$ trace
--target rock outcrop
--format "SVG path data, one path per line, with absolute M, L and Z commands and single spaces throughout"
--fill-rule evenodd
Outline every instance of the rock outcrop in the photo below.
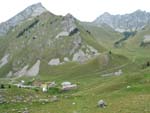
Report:
M 35 76 L 39 74 L 40 68 L 40 60 L 36 60 L 38 61 L 27 71 L 26 75 L 29 76 Z
M 23 76 L 27 74 L 27 70 L 29 66 L 27 65 L 25 66 L 20 70 L 18 72 L 14 73 L 14 75 L 19 77 Z
M 13 75 L 12 71 L 11 71 L 5 76 L 8 77 L 12 77 Z
M 146 47 L 146 46 L 150 45 L 150 35 L 145 35 L 142 41 L 141 42 L 140 46 L 142 47 Z
M 78 27 L 76 26 L 75 22 L 75 18 L 70 14 L 67 14 L 64 18 L 63 22 L 62 20 L 62 25 L 64 26 L 63 30 L 68 32 L 69 34 Z
M 39 74 L 40 68 L 40 60 L 36 60 L 38 61 L 29 69 L 29 65 L 24 66 L 23 68 L 18 71 L 14 73 L 11 72 L 13 71 L 10 71 L 7 75 L 7 77 L 16 76 L 16 77 L 29 76 L 37 76 Z
M 8 62 L 9 54 L 6 54 L 0 61 L 0 68 L 7 64 Z
M 143 43 L 150 43 L 150 35 L 147 35 L 145 36 L 144 37 Z
M 87 60 L 88 58 L 84 52 L 85 51 L 80 50 L 74 54 L 72 60 L 73 61 L 81 62 L 81 63 Z
M 60 59 L 58 58 L 54 59 L 51 59 L 48 64 L 48 65 L 53 66 L 61 65 L 60 64 Z

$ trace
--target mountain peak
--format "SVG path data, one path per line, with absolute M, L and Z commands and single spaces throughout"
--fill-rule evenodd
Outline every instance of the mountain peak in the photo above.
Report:
M 75 18 L 72 14 L 68 13 L 65 15 L 66 18 L 75 19 Z
M 30 6 L 28 7 L 43 7 L 42 3 L 40 2 L 33 4 Z
M 111 16 L 111 14 L 107 12 L 105 12 L 101 15 L 104 16 Z
M 35 4 L 34 4 L 28 7 L 13 17 L 7 21 L 3 23 L 0 24 L 0 36 L 2 36 L 6 34 L 9 30 L 19 24 L 23 21 L 28 19 L 29 18 L 34 17 L 40 15 L 45 12 L 47 12 L 46 7 L 45 9 L 41 3 L 37 3 Z
M 34 4 L 28 7 L 24 10 L 20 13 L 22 13 L 26 12 L 28 16 L 29 13 L 31 16 L 37 16 L 41 14 L 42 13 L 47 11 L 46 8 L 42 5 L 43 4 L 39 2 L 39 3 Z
M 146 11 L 143 11 L 139 9 L 137 10 L 133 13 L 138 13 L 141 12 L 139 13 L 144 12 Z

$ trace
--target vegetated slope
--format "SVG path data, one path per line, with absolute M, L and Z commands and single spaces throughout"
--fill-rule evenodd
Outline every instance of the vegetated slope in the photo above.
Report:
M 138 32 L 137 33 L 134 37 L 130 38 L 126 41 L 126 46 L 130 47 L 139 48 L 143 48 L 144 49 L 149 48 L 150 42 L 150 32 L 149 34 L 150 30 L 150 27 L 148 26 L 147 25 L 144 29 Z
M 100 16 L 91 23 L 91 25 L 99 27 L 100 29 L 103 28 L 105 27 L 103 26 L 108 26 L 112 28 L 113 30 L 121 32 L 119 35 L 121 36 L 111 34 L 111 37 L 116 36 L 116 37 L 120 37 L 120 39 L 112 41 L 115 47 L 123 47 L 128 39 L 133 38 L 130 40 L 137 40 L 132 37 L 139 37 L 136 35 L 139 35 L 142 31 L 144 36 L 144 32 L 147 28 L 148 25 L 149 27 L 150 17 L 150 13 L 145 11 L 138 10 L 134 12 L 129 14 L 119 15 L 112 15 L 108 13 L 105 13 Z M 145 34 L 144 38 L 140 40 L 142 42 L 136 42 L 139 43 L 140 43 L 141 46 L 148 46 L 149 44 L 149 40 L 148 35 Z M 110 33 L 112 33 L 107 29 L 105 29 Z M 129 40 L 128 42 L 131 43 L 133 42 Z M 94 30 L 93 33 L 96 33 L 94 32 L 98 30 Z M 106 39 L 105 37 L 104 39 Z M 134 46 L 134 42 L 133 45 Z M 100 31 L 99 32 L 100 34 Z
M 7 75 L 8 78 L 1 78 L 0 83 L 6 85 L 5 89 L 0 89 L 0 102 L 3 98 L 7 100 L 0 106 L 0 112 L 6 112 L 10 113 L 23 112 L 26 110 L 32 113 L 45 113 L 49 112 L 60 113 L 125 113 L 133 112 L 138 113 L 149 113 L 150 109 L 150 90 L 149 86 L 150 82 L 150 67 L 146 65 L 149 57 L 148 49 L 148 45 L 136 48 L 135 43 L 132 47 L 132 43 L 127 43 L 125 46 L 117 48 L 113 48 L 113 43 L 122 36 L 109 28 L 100 28 L 88 25 L 83 27 L 80 22 L 70 15 L 66 15 L 65 17 L 53 15 L 45 10 L 42 14 L 26 19 L 8 31 L 7 34 L 0 37 L 0 73 L 1 77 Z M 21 80 L 25 80 L 26 83 L 30 83 L 34 80 L 46 82 L 55 81 L 59 89 L 62 82 L 67 81 L 77 84 L 78 89 L 66 92 L 52 92 L 42 93 L 41 89 L 25 89 L 12 86 L 11 88 L 7 88 L 6 83 L 17 83 Z M 102 98 L 107 104 L 105 109 L 97 107 L 97 102 Z M 138 40 L 150 31 L 143 30 L 143 36 L 139 31 L 132 39 Z M 39 73 L 37 75 L 29 77 L 24 75 L 34 70 L 38 70 L 38 67 L 40 67 Z M 54 102 L 43 102 L 43 99 L 49 100 L 57 95 L 58 101 Z M 104 51 L 105 49 L 98 43 L 102 43 L 110 51 Z M 122 74 L 117 76 L 113 75 L 121 69 Z M 21 78 L 9 78 L 8 75 L 11 77 L 18 76 Z M 94 35 L 98 39 L 94 40 Z M 129 50 L 126 45 L 129 45 Z M 123 42 L 129 41 L 130 39 Z M 139 36 L 139 39 L 136 37 Z
M 8 30 L 5 30 L 6 34 L 2 34 L 0 38 L 0 59 L 1 57 L 0 66 L 0 76 L 5 76 L 9 77 L 18 76 L 22 76 L 26 75 L 30 76 L 34 76 L 38 75 L 41 71 L 42 65 L 45 65 L 45 67 L 48 67 L 56 65 L 62 65 L 68 62 L 77 62 L 82 63 L 100 54 L 105 50 L 100 44 L 96 42 L 95 38 L 85 30 L 73 16 L 69 14 L 65 16 L 57 16 L 47 11 L 46 8 L 43 12 L 43 6 L 36 3 L 35 5 L 28 7 L 25 11 L 29 9 L 34 9 L 33 6 L 40 10 L 42 9 L 38 15 L 35 15 L 35 10 L 31 15 L 35 16 L 28 16 L 21 21 L 17 22 L 14 27 L 8 22 L 7 26 L 10 26 Z M 19 18 L 22 13 L 20 13 L 8 21 L 13 20 L 13 21 Z M 5 23 L 0 25 L 2 29 L 5 28 Z
M 118 42 L 119 46 L 113 50 L 115 51 L 119 54 L 121 54 L 129 57 L 135 61 L 137 59 L 142 59 L 138 61 L 140 62 L 145 60 L 145 62 L 148 62 L 150 58 L 149 48 L 150 46 L 149 35 L 150 37 L 149 32 L 150 30 L 149 25 L 144 28 L 144 29 L 137 31 L 135 35 L 133 36 L 131 36 L 125 40 L 119 43 Z
M 122 33 L 117 32 L 110 27 L 106 24 L 100 25 L 102 26 L 97 26 L 92 23 L 84 23 L 86 22 L 82 23 L 82 24 L 85 28 L 86 29 L 96 38 L 98 42 L 106 48 L 109 49 L 113 48 L 115 43 L 116 42 L 121 39 L 123 38 L 123 37 Z
M 113 54 L 105 53 L 83 64 L 74 63 L 70 63 L 63 65 L 51 67 L 50 66 L 48 70 L 45 66 L 42 66 L 45 68 L 41 68 L 42 72 L 41 73 L 40 79 L 47 80 L 52 80 L 56 81 L 59 80 L 63 81 L 68 80 L 79 80 L 81 78 L 92 77 L 93 74 L 97 74 L 97 75 L 110 73 L 113 72 L 117 71 L 124 65 L 128 64 L 129 62 L 128 58 L 125 57 L 121 55 L 117 55 L 112 53 Z M 48 71 L 48 73 L 47 74 L 46 68 Z
M 17 111 L 22 111 L 26 108 L 29 112 L 35 113 L 56 112 L 63 113 L 70 112 L 93 113 L 107 113 L 111 112 L 120 113 L 124 113 L 133 112 L 140 113 L 144 111 L 145 113 L 149 113 L 150 109 L 150 103 L 149 105 L 150 97 L 149 93 L 150 89 L 149 88 L 150 76 L 149 74 L 150 70 L 149 68 L 142 70 L 137 67 L 139 66 L 133 65 L 136 66 L 137 71 L 128 73 L 131 68 L 135 68 L 130 64 L 127 64 L 125 67 L 119 68 L 123 70 L 123 75 L 119 76 L 113 76 L 103 77 L 101 73 L 97 73 L 96 71 L 88 74 L 86 73 L 84 77 L 83 75 L 84 71 L 83 73 L 84 68 L 82 67 L 86 67 L 88 70 L 93 66 L 89 63 L 90 65 L 86 64 L 82 64 L 78 70 L 77 67 L 73 69 L 73 72 L 77 71 L 76 72 L 76 76 L 72 76 L 64 75 L 57 77 L 54 78 L 51 76 L 47 78 L 43 78 L 47 81 L 55 80 L 58 85 L 59 88 L 62 81 L 67 80 L 73 83 L 77 83 L 78 85 L 78 89 L 66 92 L 60 92 L 52 94 L 50 93 L 42 93 L 40 90 L 38 91 L 30 89 L 17 88 L 13 87 L 9 89 L 7 88 L 0 94 L 3 96 L 9 101 L 14 98 L 21 97 L 21 99 L 26 100 L 26 102 L 19 102 L 13 103 L 11 102 L 5 103 L 0 106 L 0 110 L 3 112 L 9 112 L 14 113 Z M 103 99 L 107 104 L 106 108 L 101 108 L 97 107 L 97 102 L 101 99 Z M 49 99 L 53 97 L 54 95 L 58 97 L 58 101 L 54 102 L 44 102 L 38 100 L 42 99 Z M 121 57 L 124 59 L 122 63 L 126 62 L 125 58 Z M 116 55 L 111 55 L 112 58 L 116 57 Z M 93 65 L 94 67 L 97 62 L 97 60 Z M 110 69 L 114 67 L 110 67 L 106 69 Z M 87 67 L 87 66 L 92 66 L 90 67 L 88 69 Z M 31 97 L 30 101 L 27 100 Z M 114 64 L 114 62 L 111 63 Z
M 111 44 L 113 48 L 111 48 L 111 50 L 118 54 L 121 54 L 129 58 L 134 61 L 138 59 L 139 63 L 143 62 L 144 64 L 144 59 L 146 63 L 147 62 L 149 61 L 149 47 L 150 43 L 149 32 L 149 18 L 150 20 L 149 13 L 147 12 L 138 10 L 130 14 L 120 15 L 111 15 L 107 13 L 106 13 L 98 18 L 92 23 L 90 23 L 94 26 L 98 26 L 96 27 L 100 29 L 105 25 L 105 26 L 107 25 L 113 29 L 120 32 L 119 35 L 121 36 L 116 35 L 117 36 L 115 37 L 119 37 L 118 39 L 111 41 Z M 98 30 L 93 30 L 93 33 L 97 31 Z M 114 36 L 116 36 L 112 34 L 111 35 L 112 37 Z M 102 43 L 105 44 L 104 42 L 102 39 Z M 106 44 L 106 48 L 108 45 L 109 44 Z M 100 31 L 98 32 L 99 34 L 100 32 Z M 105 30 L 108 31 L 110 30 Z M 99 35 L 100 38 L 100 33 Z M 110 49 L 109 46 L 108 48 Z M 132 17 L 132 21 L 131 19 Z M 104 39 L 106 39 L 105 37 Z

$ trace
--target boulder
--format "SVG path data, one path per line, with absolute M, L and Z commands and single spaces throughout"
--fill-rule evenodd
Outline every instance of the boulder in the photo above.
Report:
M 127 86 L 127 89 L 131 88 L 131 86 Z
M 119 76 L 123 74 L 121 73 L 123 73 L 121 69 L 116 72 L 114 72 L 115 77 L 116 76 Z
M 97 106 L 101 108 L 105 108 L 105 106 L 107 106 L 105 101 L 101 99 L 101 100 L 98 101 Z

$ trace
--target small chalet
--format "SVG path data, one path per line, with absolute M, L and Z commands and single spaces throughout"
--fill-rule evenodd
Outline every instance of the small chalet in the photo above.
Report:
M 62 88 L 60 88 L 64 91 L 72 90 L 73 89 L 77 89 L 77 85 L 76 84 L 72 84 L 69 82 L 64 82 L 60 85 L 62 85 Z

